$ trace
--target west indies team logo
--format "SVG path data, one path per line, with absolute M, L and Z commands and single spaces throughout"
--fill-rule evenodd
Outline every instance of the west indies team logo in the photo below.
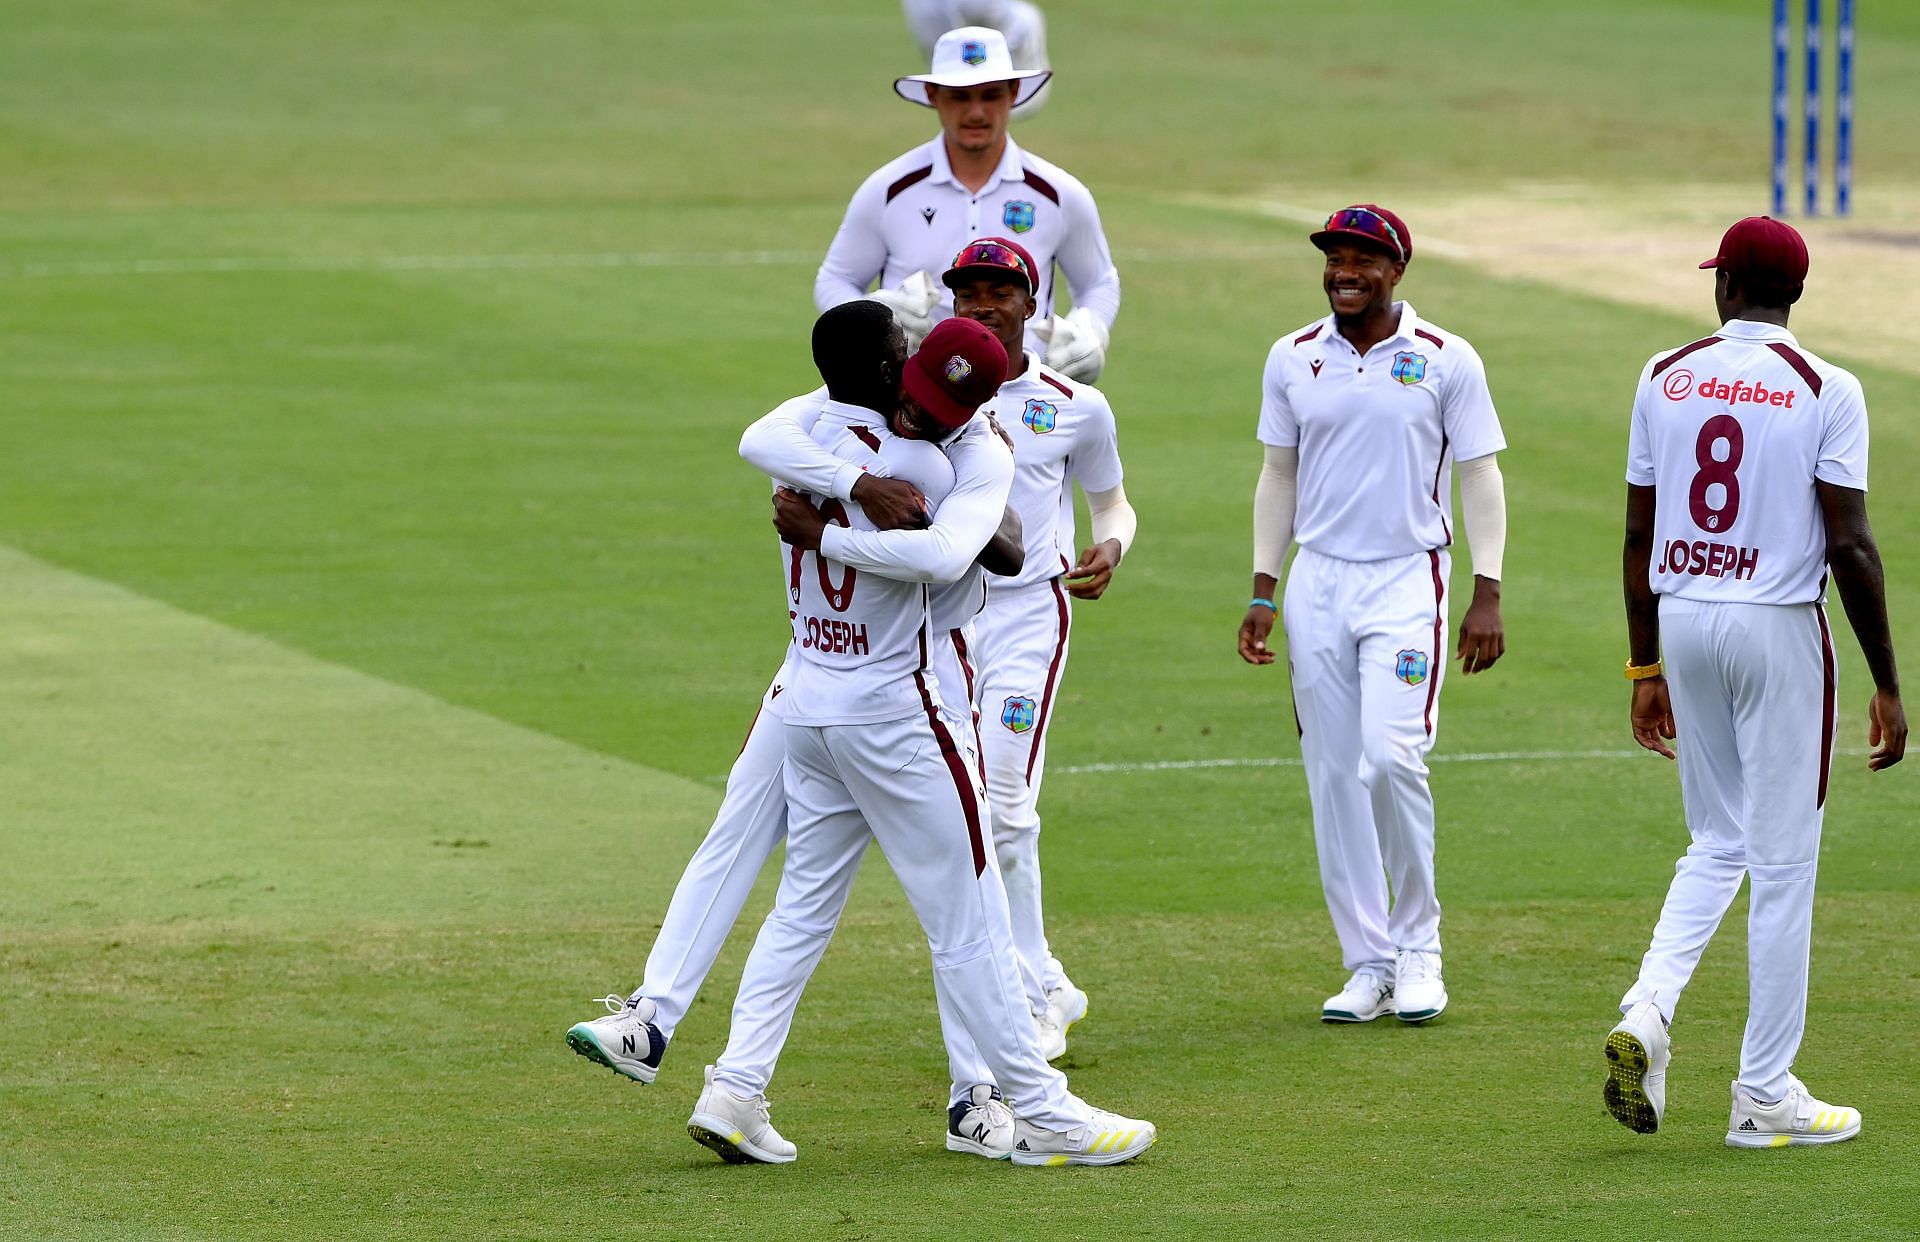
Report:
M 985 44 L 981 41 L 975 40 L 968 40 L 963 43 L 961 56 L 964 62 L 971 66 L 977 66 L 986 62 L 987 56 Z
M 1054 430 L 1057 422 L 1057 408 L 1053 403 L 1038 399 L 1031 399 L 1026 402 L 1021 418 L 1022 423 L 1037 434 L 1045 434 Z
M 959 355 L 950 356 L 945 368 L 945 375 L 950 383 L 959 383 L 971 375 L 973 368 L 967 359 Z
M 1405 385 L 1419 384 L 1425 377 L 1427 361 L 1424 355 L 1408 352 L 1400 352 L 1395 354 L 1390 371 L 1391 378 Z
M 1010 731 L 1016 734 L 1022 734 L 1034 728 L 1036 716 L 1036 703 L 1031 697 L 1017 696 L 1005 699 L 1000 719 L 1002 724 Z
M 1035 208 L 1033 203 L 1026 201 L 1012 201 L 1004 205 L 1003 212 L 1003 223 L 1015 233 L 1024 233 L 1031 230 L 1034 225 Z
M 1429 658 L 1427 654 L 1418 650 L 1408 649 L 1397 652 L 1395 663 L 1395 676 L 1409 686 L 1417 686 L 1424 683 L 1429 674 Z

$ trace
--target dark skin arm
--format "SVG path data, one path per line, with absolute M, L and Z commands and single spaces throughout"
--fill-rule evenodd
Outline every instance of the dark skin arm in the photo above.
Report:
M 1651 587 L 1650 574 L 1657 489 L 1651 486 L 1628 485 L 1623 558 L 1623 581 L 1628 629 L 1630 662 L 1639 667 L 1659 662 L 1660 652 L 1657 598 Z M 1664 675 L 1633 681 L 1630 714 L 1632 732 L 1638 744 L 1671 760 L 1676 757 L 1667 742 L 1676 736 L 1668 688 Z
M 851 497 L 879 530 L 922 529 L 931 524 L 925 497 L 916 486 L 907 481 L 862 474 L 851 490 Z
M 1023 525 L 1017 513 L 1009 506 L 1005 510 L 998 530 L 982 551 L 977 561 L 988 573 L 1009 577 L 1017 575 L 1023 567 L 1025 554 Z
M 1076 598 L 1091 600 L 1100 598 L 1108 587 L 1121 558 L 1121 547 L 1118 541 L 1110 539 L 1086 548 L 1080 555 L 1078 562 L 1072 569 L 1064 574 L 1062 580 L 1068 593 Z
M 1259 605 L 1250 605 L 1239 630 L 1238 647 L 1240 657 L 1248 663 L 1256 665 L 1272 664 L 1276 657 L 1267 644 L 1276 620 L 1275 610 Z M 1271 575 L 1256 573 L 1253 579 L 1253 594 L 1254 598 L 1275 599 L 1280 580 Z
M 1477 575 L 1474 579 L 1474 595 L 1462 622 L 1457 654 L 1462 663 L 1462 672 L 1468 675 L 1491 668 L 1505 651 L 1504 629 L 1500 611 L 1500 583 L 1496 580 Z
M 1815 489 L 1825 522 L 1828 542 L 1827 560 L 1848 619 L 1860 644 L 1876 689 L 1868 705 L 1869 743 L 1876 748 L 1867 764 L 1876 772 L 1899 762 L 1904 754 L 1907 731 L 1886 611 L 1884 573 L 1866 511 L 1865 492 L 1816 481 Z
M 819 549 L 821 536 L 827 524 L 823 514 L 806 496 L 784 486 L 775 490 L 772 500 L 774 511 L 773 523 L 783 542 L 794 548 L 806 551 L 813 551 Z

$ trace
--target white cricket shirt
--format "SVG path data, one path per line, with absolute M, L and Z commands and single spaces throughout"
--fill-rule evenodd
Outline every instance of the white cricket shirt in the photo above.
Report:
M 784 708 L 788 723 L 814 726 L 878 722 L 915 716 L 927 710 L 915 677 L 928 668 L 932 618 L 927 584 L 889 579 L 840 563 L 821 551 L 788 550 L 786 570 L 793 632 L 793 667 Z M 953 487 L 953 468 L 934 444 L 893 436 L 874 412 L 829 401 L 823 408 L 812 438 L 837 455 L 876 472 L 911 481 L 936 506 Z M 859 504 L 830 499 L 821 506 L 833 525 L 872 529 Z
M 1018 147 L 1011 138 L 992 178 L 976 195 L 953 176 L 943 135 L 882 166 L 857 189 L 815 280 L 815 302 L 821 311 L 865 296 L 877 276 L 881 287 L 894 288 L 918 270 L 927 272 L 943 297 L 933 316 L 936 322 L 952 315 L 952 296 L 940 279 L 963 246 L 982 236 L 1005 236 L 1017 241 L 1034 257 L 1041 285 L 1035 292 L 1038 310 L 1028 327 L 1027 348 L 1045 351 L 1031 329 L 1050 318 L 1054 301 L 1056 265 L 1066 277 L 1074 306 L 1090 308 L 1110 329 L 1120 306 L 1120 282 L 1092 195 L 1076 177 Z
M 1869 434 L 1863 392 L 1856 377 L 1803 349 L 1785 327 L 1735 319 L 1707 338 L 1655 357 L 1643 368 L 1632 411 L 1626 479 L 1630 484 L 1656 487 L 1655 542 L 1649 579 L 1654 592 L 1696 600 L 1788 604 L 1816 602 L 1824 597 L 1827 539 L 1814 481 L 1866 491 Z
M 1009 502 L 1022 521 L 1026 556 L 1021 573 L 1011 579 L 991 579 L 992 590 L 1008 590 L 1050 581 L 1075 563 L 1077 534 L 1072 485 L 1077 482 L 1086 492 L 1101 492 L 1120 486 L 1123 480 L 1114 415 L 1105 396 L 1095 388 L 1047 369 L 1032 352 L 1025 354 L 1026 370 L 1005 382 L 983 409 L 992 412 L 1013 441 L 1014 479 Z
M 1386 560 L 1451 545 L 1452 463 L 1496 453 L 1507 447 L 1479 356 L 1464 339 L 1420 319 L 1409 303 L 1395 303 L 1399 321 L 1394 333 L 1362 356 L 1338 331 L 1331 315 L 1279 339 L 1266 362 L 1258 439 L 1271 447 L 1297 447 L 1300 456 L 1294 537 L 1300 546 L 1337 559 L 1360 562 Z

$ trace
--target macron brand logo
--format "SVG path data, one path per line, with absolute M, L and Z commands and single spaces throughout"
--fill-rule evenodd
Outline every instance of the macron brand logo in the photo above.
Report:
M 1324 364 L 1323 360 L 1316 359 L 1310 362 L 1312 373 L 1316 379 Z
M 1798 394 L 1796 389 L 1771 389 L 1757 381 L 1738 380 L 1731 384 L 1715 376 L 1699 381 L 1696 386 L 1693 373 L 1677 369 L 1663 381 L 1662 389 L 1668 400 L 1681 401 L 1692 395 L 1733 405 L 1746 404 L 1766 405 L 1791 409 Z

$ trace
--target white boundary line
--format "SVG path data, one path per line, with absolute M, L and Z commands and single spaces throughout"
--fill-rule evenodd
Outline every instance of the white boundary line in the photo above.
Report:
M 1257 757 L 1174 760 L 1130 763 L 1122 762 L 1048 766 L 1048 775 L 1109 774 L 1129 774 L 1147 772 L 1247 768 L 1303 768 L 1303 760 L 1297 757 Z M 1429 764 L 1462 763 L 1519 763 L 1609 760 L 1633 760 L 1653 753 L 1638 748 L 1570 750 L 1476 752 L 1429 755 Z M 1873 752 L 1865 748 L 1839 748 L 1836 755 L 1866 755 Z

